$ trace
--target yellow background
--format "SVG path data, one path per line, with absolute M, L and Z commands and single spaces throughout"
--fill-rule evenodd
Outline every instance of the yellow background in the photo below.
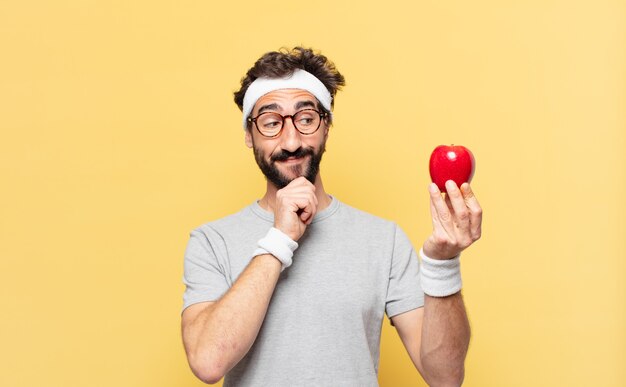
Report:
M 200 386 L 187 367 L 179 332 L 182 262 L 189 229 L 237 210 L 261 196 L 265 183 L 244 143 L 239 112 L 231 98 L 242 76 L 260 54 L 280 47 L 301 44 L 318 48 L 335 62 L 348 84 L 336 99 L 335 120 L 322 168 L 327 191 L 347 203 L 399 223 L 418 247 L 430 232 L 427 192 L 429 154 L 437 144 L 466 144 L 476 155 L 477 168 L 473 186 L 485 210 L 483 238 L 463 255 L 464 292 L 474 334 L 467 361 L 466 386 L 622 386 L 626 384 L 625 204 L 626 192 L 626 6 L 623 1 L 366 1 L 340 2 L 76 1 L 2 1 L 0 5 L 0 386 Z M 388 320 L 384 321 L 379 378 L 382 386 L 423 385 Z

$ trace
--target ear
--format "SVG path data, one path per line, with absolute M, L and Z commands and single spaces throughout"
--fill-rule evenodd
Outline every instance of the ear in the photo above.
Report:
M 253 146 L 252 135 L 250 130 L 246 129 L 245 130 L 245 143 L 248 148 L 252 148 Z

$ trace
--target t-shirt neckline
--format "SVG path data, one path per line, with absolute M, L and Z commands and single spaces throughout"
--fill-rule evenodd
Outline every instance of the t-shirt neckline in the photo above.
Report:
M 319 212 L 315 214 L 312 223 L 316 223 L 322 221 L 326 219 L 332 215 L 338 210 L 340 201 L 330 194 L 331 202 L 328 207 Z M 250 206 L 253 213 L 263 219 L 271 223 L 275 222 L 274 221 L 274 216 L 273 212 L 268 211 L 262 208 L 259 204 L 258 200 L 253 202 L 251 206 Z

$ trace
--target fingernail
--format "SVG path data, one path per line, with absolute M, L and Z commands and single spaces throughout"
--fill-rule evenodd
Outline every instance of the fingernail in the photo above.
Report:
M 429 192 L 435 194 L 438 192 L 438 188 L 436 184 L 434 183 L 430 183 L 429 186 Z
M 446 183 L 446 187 L 448 191 L 453 190 L 457 187 L 455 182 L 451 180 L 448 180 Z

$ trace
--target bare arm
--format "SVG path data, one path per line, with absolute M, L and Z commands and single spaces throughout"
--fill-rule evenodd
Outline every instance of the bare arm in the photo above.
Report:
M 264 319 L 281 271 L 281 262 L 270 254 L 256 256 L 237 279 L 233 285 L 218 301 L 199 303 L 186 308 L 182 316 L 182 331 L 183 341 L 190 366 L 195 375 L 206 383 L 216 383 L 243 358 L 253 345 Z M 314 193 L 315 187 L 303 177 L 292 181 L 288 186 L 277 192 L 274 226 L 296 241 L 301 237 L 316 212 L 317 200 Z
M 434 297 L 426 296 L 424 307 L 395 316 L 391 319 L 415 366 L 429 386 L 459 386 L 463 381 L 465 370 L 465 360 L 470 338 L 470 329 L 461 293 L 446 297 Z
M 470 338 L 470 328 L 461 292 L 445 297 L 433 297 L 425 295 L 425 307 L 394 316 L 392 320 L 414 364 L 430 386 L 460 386 L 464 378 L 464 362 L 467 354 Z M 462 185 L 461 190 L 453 183 L 447 185 L 448 194 L 444 200 L 435 185 L 431 187 L 431 213 L 433 221 L 433 232 L 424 245 L 424 254 L 434 259 L 451 259 L 481 237 L 482 210 L 468 183 Z
M 470 328 L 461 294 L 460 292 L 453 295 L 441 298 L 425 296 L 424 319 L 422 327 L 422 344 L 420 350 L 420 357 L 428 378 L 434 381 L 441 381 L 436 385 L 460 385 L 464 378 L 464 364 L 470 340 Z
M 441 298 L 425 296 L 425 306 L 393 317 L 392 320 L 414 364 L 426 382 L 431 386 L 460 386 L 464 378 L 464 361 L 467 353 L 470 337 L 470 329 L 461 294 L 457 293 L 451 296 Z
M 190 367 L 196 376 L 207 383 L 216 383 L 233 367 L 238 363 L 249 350 L 256 338 L 263 321 L 280 273 L 281 263 L 271 255 L 263 255 L 253 259 L 231 288 L 219 301 L 195 304 L 185 309 L 182 316 L 182 336 Z

